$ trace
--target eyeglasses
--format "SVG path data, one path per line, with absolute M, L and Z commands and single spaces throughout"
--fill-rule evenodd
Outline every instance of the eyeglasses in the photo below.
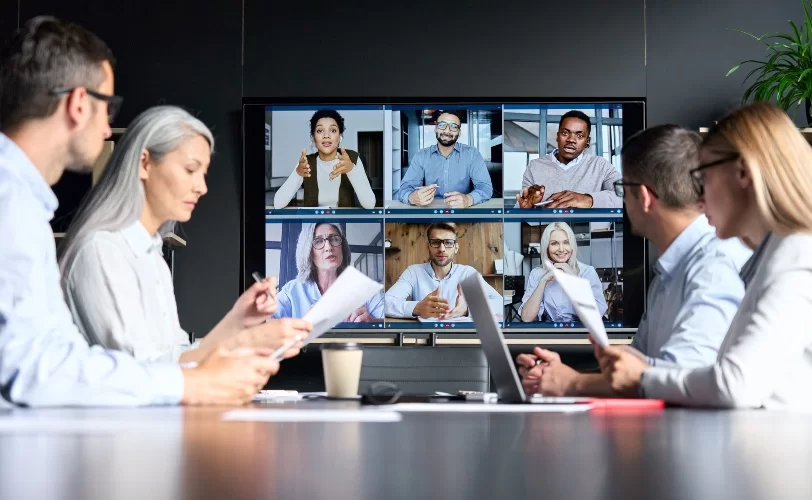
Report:
M 440 130 L 444 130 L 448 128 L 452 131 L 457 131 L 460 129 L 460 125 L 456 123 L 451 123 L 443 121 L 439 121 L 441 122 L 437 122 L 436 127 Z
M 318 249 L 324 248 L 326 242 L 329 241 L 331 247 L 337 247 L 341 245 L 343 241 L 342 236 L 335 234 L 337 235 L 332 235 L 327 238 L 318 237 L 314 238 L 312 244 L 313 248 Z
M 457 241 L 453 239 L 429 239 L 429 245 L 433 248 L 439 248 L 441 244 L 446 248 L 451 248 L 455 246 Z
M 704 196 L 705 173 L 704 171 L 709 168 L 733 161 L 737 160 L 740 156 L 738 153 L 724 158 L 704 164 L 703 164 L 689 172 L 691 176 L 696 194 L 699 196 Z
M 613 184 L 615 194 L 619 197 L 625 197 L 625 186 L 646 186 L 649 192 L 656 198 L 658 198 L 658 196 L 654 190 L 649 186 L 643 183 L 629 182 L 619 181 L 615 181 Z
M 85 88 L 87 94 L 92 97 L 107 103 L 107 111 L 109 123 L 113 122 L 123 102 L 123 97 L 115 95 L 107 95 Z M 71 88 L 63 88 L 51 90 L 49 94 L 57 96 L 72 93 L 77 87 Z

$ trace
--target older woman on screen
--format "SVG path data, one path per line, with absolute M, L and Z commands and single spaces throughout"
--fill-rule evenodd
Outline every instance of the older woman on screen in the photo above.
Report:
M 280 290 L 277 298 L 278 306 L 273 318 L 293 317 L 302 318 L 308 311 L 322 296 L 344 270 L 350 266 L 351 251 L 341 225 L 326 223 L 304 223 L 297 243 L 296 254 L 297 277 L 284 285 Z M 344 322 L 354 322 L 377 321 L 383 318 L 384 310 L 384 292 L 380 292 L 345 319 Z
M 170 362 L 198 362 L 217 346 L 277 348 L 294 336 L 306 336 L 310 328 L 307 323 L 282 322 L 264 323 L 275 308 L 275 283 L 268 281 L 254 285 L 240 297 L 217 325 L 200 342 L 190 343 L 189 335 L 180 327 L 171 274 L 162 254 L 162 236 L 172 230 L 176 222 L 185 222 L 190 219 L 197 203 L 207 193 L 206 178 L 214 143 L 211 132 L 202 122 L 181 108 L 162 106 L 149 109 L 136 117 L 118 143 L 97 184 L 86 197 L 67 232 L 59 257 L 64 295 L 77 325 L 89 343 L 127 352 L 139 360 Z
M 812 149 L 787 114 L 771 103 L 758 103 L 743 108 L 722 119 L 704 140 L 700 153 L 700 165 L 691 171 L 696 189 L 709 220 L 721 239 L 737 237 L 756 250 L 746 268 L 754 271 L 745 273 L 746 293 L 721 345 L 715 363 L 705 367 L 690 369 L 650 366 L 632 350 L 613 347 L 596 350 L 602 371 L 610 380 L 613 389 L 622 395 L 660 399 L 676 404 L 707 407 L 812 410 L 812 391 L 808 388 L 812 377 L 812 329 L 809 318 L 812 300 Z
M 542 265 L 534 269 L 530 274 L 523 299 L 519 311 L 523 322 L 543 321 L 545 317 L 554 322 L 566 322 L 579 321 L 575 309 L 554 276 L 552 272 L 546 271 Z M 607 304 L 604 297 L 602 285 L 594 268 L 577 260 L 577 243 L 573 232 L 569 225 L 563 222 L 556 222 L 548 225 L 542 235 L 541 244 L 544 254 L 542 258 L 549 259 L 555 267 L 572 275 L 587 279 L 590 283 L 601 317 L 607 311 Z
M 318 152 L 309 154 L 303 149 L 295 169 L 274 195 L 274 208 L 284 208 L 294 199 L 299 188 L 304 187 L 303 207 L 317 207 L 348 208 L 357 207 L 356 197 L 362 208 L 370 209 L 375 206 L 376 200 L 365 171 L 363 163 L 357 152 L 339 147 L 345 130 L 344 119 L 336 110 L 319 110 L 313 114 L 310 120 L 310 137 Z

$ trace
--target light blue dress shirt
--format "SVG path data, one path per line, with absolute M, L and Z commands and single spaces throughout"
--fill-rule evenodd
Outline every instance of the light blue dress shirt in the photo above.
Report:
M 581 162 L 584 157 L 584 152 L 583 152 L 566 164 L 559 161 L 556 155 L 560 151 L 556 147 L 552 152 L 548 154 L 549 158 L 560 167 L 565 170 L 567 170 L 576 166 Z
M 386 316 L 396 318 L 412 318 L 416 304 L 439 287 L 439 297 L 448 299 L 449 307 L 454 308 L 458 295 L 458 285 L 471 275 L 479 275 L 481 282 L 486 290 L 491 312 L 501 319 L 504 301 L 501 295 L 487 283 L 473 267 L 460 264 L 452 264 L 450 271 L 443 279 L 438 279 L 430 263 L 410 265 L 385 294 Z
M 183 374 L 177 364 L 139 362 L 122 352 L 104 350 L 98 346 L 90 347 L 75 325 L 63 297 L 55 251 L 55 240 L 49 223 L 57 206 L 57 199 L 43 177 L 23 151 L 5 135 L 0 134 L 0 393 L 6 400 L 31 406 L 128 406 L 178 403 L 182 398 L 184 387 Z
M 483 157 L 476 148 L 458 142 L 454 144 L 453 151 L 445 158 L 439 151 L 437 144 L 432 145 L 417 152 L 412 160 L 402 181 L 397 197 L 402 203 L 409 203 L 408 196 L 419 187 L 436 184 L 435 198 L 442 199 L 445 193 L 456 192 L 472 195 L 474 205 L 479 204 L 490 199 L 493 193 L 492 183 Z M 470 191 L 471 183 L 475 188 Z
M 650 287 L 646 311 L 631 345 L 649 358 L 649 364 L 656 366 L 676 366 L 691 368 L 712 365 L 716 359 L 718 350 L 746 292 L 738 271 L 752 254 L 738 239 L 720 240 L 715 235 L 715 230 L 702 214 L 679 235 L 659 258 L 655 266 L 656 276 Z
M 277 309 L 273 316 L 275 318 L 302 318 L 309 310 L 322 296 L 317 283 L 311 281 L 303 282 L 298 279 L 293 279 L 286 283 L 279 291 L 277 295 Z M 370 300 L 366 302 L 365 306 L 371 317 L 375 319 L 383 319 L 384 307 L 384 295 L 382 291 L 378 291 Z
M 576 310 L 558 282 L 552 281 L 546 285 L 537 317 L 538 321 L 542 321 L 542 315 L 546 311 L 552 322 L 570 322 L 579 321 Z M 604 297 L 602 284 L 594 267 L 578 261 L 579 277 L 588 280 L 600 314 L 602 317 L 608 308 Z M 536 267 L 530 274 L 527 281 L 526 290 L 519 311 L 520 315 L 525 304 L 539 285 L 546 272 L 540 267 Z

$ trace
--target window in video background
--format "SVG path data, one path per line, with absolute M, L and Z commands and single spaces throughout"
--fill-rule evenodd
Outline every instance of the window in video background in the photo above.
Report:
M 266 223 L 266 275 L 279 277 L 279 305 L 275 317 L 302 317 L 321 296 L 320 285 L 328 287 L 349 264 L 380 284 L 384 282 L 383 229 L 380 221 L 292 221 Z M 338 328 L 352 328 L 381 327 L 384 313 L 383 290 L 361 309 L 349 317 L 346 322 L 339 324 Z
M 290 109 L 266 108 L 266 134 L 270 138 L 266 145 L 266 206 L 274 208 L 324 206 L 335 208 L 370 208 L 382 205 L 384 181 L 384 114 L 381 106 L 367 106 L 348 109 L 337 108 L 303 109 L 294 106 Z M 297 175 L 296 170 L 303 150 L 315 160 L 318 152 L 323 157 L 336 158 L 342 147 L 350 158 L 356 158 L 355 165 L 363 168 L 342 176 L 342 180 L 336 180 L 333 188 L 338 194 L 346 193 L 344 200 L 352 199 L 352 205 L 348 206 L 335 202 L 337 194 L 325 193 L 323 187 L 308 194 L 308 180 Z M 343 119 L 345 130 L 340 136 L 325 125 L 336 125 L 335 120 L 324 116 L 321 129 L 317 129 L 317 142 L 311 134 L 311 118 L 318 112 L 335 112 Z M 317 175 L 317 186 L 327 181 L 321 175 Z M 330 132 L 319 136 L 320 130 Z M 326 203 L 327 198 L 333 199 L 333 203 Z M 342 183 L 344 191 L 338 190 Z
M 503 306 L 501 261 L 503 249 L 502 222 L 451 223 L 438 220 L 432 232 L 433 247 L 426 235 L 431 224 L 411 222 L 386 223 L 386 257 L 385 276 L 387 322 L 398 322 L 397 327 L 416 328 L 433 326 L 436 321 L 446 322 L 450 321 L 470 324 L 471 320 L 463 302 L 457 302 L 460 297 L 458 283 L 474 273 L 482 276 L 496 320 L 501 322 Z M 438 319 L 436 311 L 429 306 L 427 296 L 433 293 L 447 301 L 453 318 Z M 448 278 L 437 281 L 434 269 L 450 269 Z M 422 307 L 419 302 L 426 300 Z
M 504 222 L 505 251 L 504 265 L 505 283 L 505 324 L 509 327 L 550 327 L 573 326 L 581 322 L 560 286 L 554 281 L 547 282 L 548 272 L 542 267 L 542 255 L 546 255 L 563 270 L 592 282 L 596 302 L 607 326 L 623 326 L 623 226 L 622 219 L 594 221 L 571 219 L 567 221 L 538 221 Z M 534 295 L 541 282 L 546 284 Z
M 387 201 L 399 199 L 398 194 L 411 163 L 419 152 L 437 145 L 439 140 L 448 145 L 456 143 L 475 148 L 479 155 L 473 155 L 483 160 L 490 178 L 492 193 L 489 198 L 502 198 L 502 113 L 500 105 L 482 105 L 462 108 L 458 105 L 424 107 L 416 106 L 395 106 L 385 112 L 391 114 L 392 141 L 391 162 L 391 189 L 387 194 Z M 458 115 L 460 122 L 460 130 L 453 134 L 448 128 L 442 130 L 437 129 L 437 121 L 443 111 L 451 111 Z M 470 184 L 464 190 L 467 195 L 475 188 Z M 439 191 L 435 196 L 441 198 Z
M 513 198 L 522 188 L 522 179 L 528 163 L 532 160 L 553 152 L 557 147 L 557 135 L 560 119 L 567 111 L 576 110 L 585 113 L 592 122 L 589 145 L 586 151 L 598 156 L 602 156 L 621 171 L 620 151 L 622 146 L 623 128 L 623 115 L 622 104 L 576 104 L 568 105 L 557 104 L 553 105 L 505 105 L 504 117 L 504 183 L 505 198 Z

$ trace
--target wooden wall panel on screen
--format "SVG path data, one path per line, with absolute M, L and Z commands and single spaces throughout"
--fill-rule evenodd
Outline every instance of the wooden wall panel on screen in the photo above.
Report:
M 503 232 L 501 222 L 492 223 L 457 223 L 459 251 L 453 262 L 472 266 L 480 272 L 488 283 L 501 293 L 503 288 L 502 276 L 496 274 L 494 261 L 503 258 Z M 403 223 L 386 223 L 386 236 L 392 243 L 386 254 L 385 276 L 387 289 L 396 281 L 409 265 L 428 262 L 429 258 L 426 237 L 427 224 Z

